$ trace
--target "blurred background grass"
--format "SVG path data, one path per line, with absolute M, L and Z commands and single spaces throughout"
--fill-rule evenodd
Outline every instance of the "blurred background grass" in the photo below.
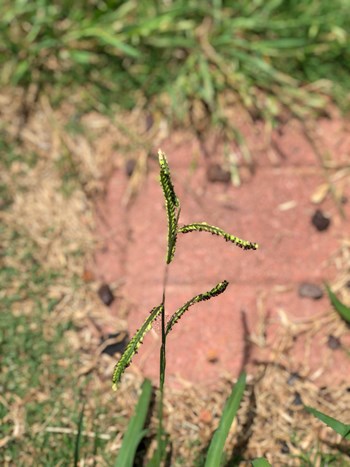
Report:
M 90 322 L 92 317 L 98 319 L 106 311 L 96 298 L 96 286 L 82 279 L 86 259 L 94 250 L 91 196 L 100 182 L 98 169 L 92 162 L 86 165 L 86 152 L 75 154 L 54 110 L 68 101 L 80 115 L 93 110 L 112 116 L 115 111 L 129 112 L 137 108 L 152 116 L 163 115 L 171 127 L 196 124 L 195 112 L 199 104 L 210 126 L 229 125 L 226 109 L 236 105 L 247 110 L 253 120 L 260 119 L 276 124 L 290 115 L 299 116 L 324 114 L 330 101 L 346 110 L 349 104 L 350 32 L 350 2 L 346 0 L 324 0 L 284 1 L 280 0 L 222 1 L 132 1 L 2 0 L 0 21 L 0 82 L 2 87 L 0 131 L 1 254 L 0 335 L 1 370 L 0 381 L 0 460 L 3 465 L 72 465 L 78 458 L 90 460 L 91 465 L 111 465 L 120 445 L 121 434 L 136 402 L 140 380 L 132 375 L 117 403 L 109 388 L 114 361 L 106 356 L 97 358 L 95 352 L 101 342 Z M 24 137 L 21 131 L 43 97 L 48 101 L 43 119 L 38 115 Z M 53 157 L 47 155 L 46 136 L 49 131 L 53 141 L 58 138 L 61 143 Z M 197 445 L 197 453 L 206 441 L 188 438 L 188 453 Z M 69 131 L 86 131 L 70 114 Z M 226 391 L 211 404 L 226 400 Z M 194 398 L 188 406 L 203 402 Z
M 37 92 L 48 91 L 53 104 L 70 96 L 73 91 L 79 92 L 83 107 L 109 111 L 115 104 L 126 110 L 139 106 L 164 112 L 172 121 L 185 122 L 195 100 L 202 102 L 215 121 L 220 121 L 226 100 L 221 98 L 229 93 L 257 118 L 277 118 L 283 106 L 302 116 L 307 108 L 322 111 L 324 107 L 323 95 L 329 95 L 341 105 L 348 103 L 344 96 L 349 89 L 350 48 L 348 35 L 350 28 L 350 5 L 348 0 L 321 1 L 243 0 L 237 2 L 214 0 L 203 3 L 197 0 L 149 1 L 74 1 L 74 8 L 70 1 L 35 0 L 30 2 L 7 0 L 2 2 L 2 15 L 0 21 L 0 43 L 1 85 L 37 86 Z

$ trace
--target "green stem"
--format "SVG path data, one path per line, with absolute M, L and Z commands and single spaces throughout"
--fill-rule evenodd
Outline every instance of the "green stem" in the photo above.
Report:
M 165 293 L 168 276 L 168 265 L 166 265 L 163 284 L 163 296 L 162 300 L 163 308 L 161 315 L 161 333 L 162 339 L 160 351 L 160 361 L 159 384 L 159 394 L 158 417 L 157 448 L 158 456 L 157 461 L 160 466 L 164 456 L 164 443 L 163 420 L 164 396 L 165 370 L 166 370 L 166 342 L 165 301 Z

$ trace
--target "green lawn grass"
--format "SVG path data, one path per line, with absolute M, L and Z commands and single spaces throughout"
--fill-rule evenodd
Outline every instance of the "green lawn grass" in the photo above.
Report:
M 60 289 L 68 291 L 73 296 L 85 287 L 80 278 L 64 269 L 48 267 L 41 259 L 40 247 L 30 234 L 31 218 L 25 228 L 20 224 L 1 222 L 0 234 L 2 241 L 0 279 L 0 356 L 1 369 L 0 376 L 0 465 L 74 465 L 74 458 L 99 460 L 97 465 L 108 465 L 115 455 L 105 446 L 116 438 L 119 428 L 127 425 L 127 418 L 108 409 L 107 405 L 101 402 L 109 393 L 110 381 L 96 385 L 91 385 L 92 377 L 78 374 L 82 364 L 83 351 L 70 343 L 70 335 L 79 340 L 79 329 L 74 319 L 74 310 L 69 302 L 66 307 L 70 312 L 57 308 L 64 296 L 56 297 L 53 291 Z M 6 144 L 3 139 L 4 156 L 0 163 L 3 181 L 1 190 L 7 194 L 2 209 L 2 215 L 10 211 L 15 190 L 26 190 L 20 179 L 7 178 L 7 184 L 4 175 L 11 174 L 11 166 L 21 160 L 23 170 L 36 163 L 30 157 L 25 164 L 25 157 L 20 158 L 11 145 Z
M 184 122 L 194 103 L 200 100 L 216 122 L 220 122 L 228 93 L 250 111 L 254 118 L 276 118 L 284 106 L 302 116 L 307 108 L 322 111 L 324 106 L 323 94 L 330 94 L 340 103 L 345 104 L 344 93 L 349 90 L 350 48 L 349 36 L 350 24 L 350 3 L 346 0 L 325 1 L 313 0 L 283 2 L 279 1 L 242 0 L 238 2 L 212 0 L 208 2 L 176 0 L 167 2 L 137 1 L 75 1 L 73 9 L 70 1 L 34 0 L 30 2 L 4 0 L 0 22 L 0 79 L 2 84 L 36 85 L 38 92 L 48 88 L 53 102 L 71 95 L 73 90 L 79 91 L 81 101 L 86 106 L 110 111 L 113 103 L 127 110 L 139 105 L 154 111 L 161 109 L 170 119 Z

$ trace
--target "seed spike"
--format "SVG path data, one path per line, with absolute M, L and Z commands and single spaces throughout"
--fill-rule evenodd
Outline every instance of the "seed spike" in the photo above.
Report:
M 258 244 L 253 242 L 247 241 L 228 233 L 221 229 L 217 227 L 210 225 L 205 222 L 200 223 L 194 223 L 186 225 L 177 229 L 179 233 L 187 233 L 197 231 L 203 231 L 211 233 L 211 234 L 219 236 L 245 250 L 258 250 Z
M 173 327 L 180 319 L 189 308 L 196 303 L 208 300 L 214 297 L 219 295 L 225 291 L 229 283 L 225 280 L 216 285 L 215 287 L 205 293 L 199 294 L 195 296 L 176 311 L 171 317 L 167 324 L 166 331 L 166 336 L 170 332 Z
M 165 153 L 160 150 L 159 149 L 158 154 L 160 169 L 160 181 L 164 196 L 168 222 L 168 233 L 167 250 L 166 263 L 169 264 L 172 260 L 174 256 L 176 246 L 177 232 L 178 221 L 180 213 L 180 203 L 175 193 L 173 184 L 171 179 L 170 170 Z
M 143 339 L 147 332 L 149 332 L 152 327 L 153 323 L 156 319 L 162 312 L 164 309 L 163 303 L 153 309 L 143 324 L 140 329 L 138 329 L 130 341 L 121 357 L 115 367 L 112 380 L 113 383 L 112 388 L 113 390 L 117 390 L 119 384 L 122 376 L 126 369 L 130 364 L 132 359 L 137 352 L 139 348 L 143 341 Z

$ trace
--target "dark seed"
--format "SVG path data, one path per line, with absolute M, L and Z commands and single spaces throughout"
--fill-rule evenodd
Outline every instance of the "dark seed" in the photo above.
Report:
M 299 287 L 299 295 L 300 297 L 309 298 L 316 300 L 321 299 L 323 296 L 323 292 L 322 288 L 314 284 L 308 283 L 302 283 Z
M 303 403 L 301 396 L 299 392 L 295 392 L 294 395 L 294 399 L 292 403 L 292 405 L 302 405 Z
M 314 227 L 319 231 L 323 231 L 327 230 L 330 224 L 330 220 L 329 218 L 324 216 L 323 212 L 321 210 L 317 209 L 313 215 L 311 221 Z
M 102 284 L 98 290 L 98 295 L 101 300 L 105 305 L 109 306 L 113 302 L 114 298 L 113 294 L 110 288 L 107 284 Z
M 292 372 L 289 377 L 287 381 L 288 386 L 289 385 L 293 385 L 295 381 L 299 380 L 300 379 L 300 375 L 296 372 Z
M 329 335 L 327 344 L 330 349 L 335 350 L 340 348 L 341 346 L 341 344 L 340 339 L 332 335 Z
M 129 159 L 126 161 L 125 168 L 125 172 L 128 177 L 131 177 L 134 171 L 136 166 L 136 162 L 135 159 Z
M 217 182 L 222 183 L 229 183 L 231 178 L 230 172 L 224 169 L 218 164 L 212 164 L 208 167 L 207 172 L 207 179 L 208 181 L 213 183 Z
M 280 442 L 279 440 L 279 443 L 281 447 L 280 452 L 283 454 L 289 454 L 290 452 L 290 450 L 287 443 L 286 442 L 281 440 Z

